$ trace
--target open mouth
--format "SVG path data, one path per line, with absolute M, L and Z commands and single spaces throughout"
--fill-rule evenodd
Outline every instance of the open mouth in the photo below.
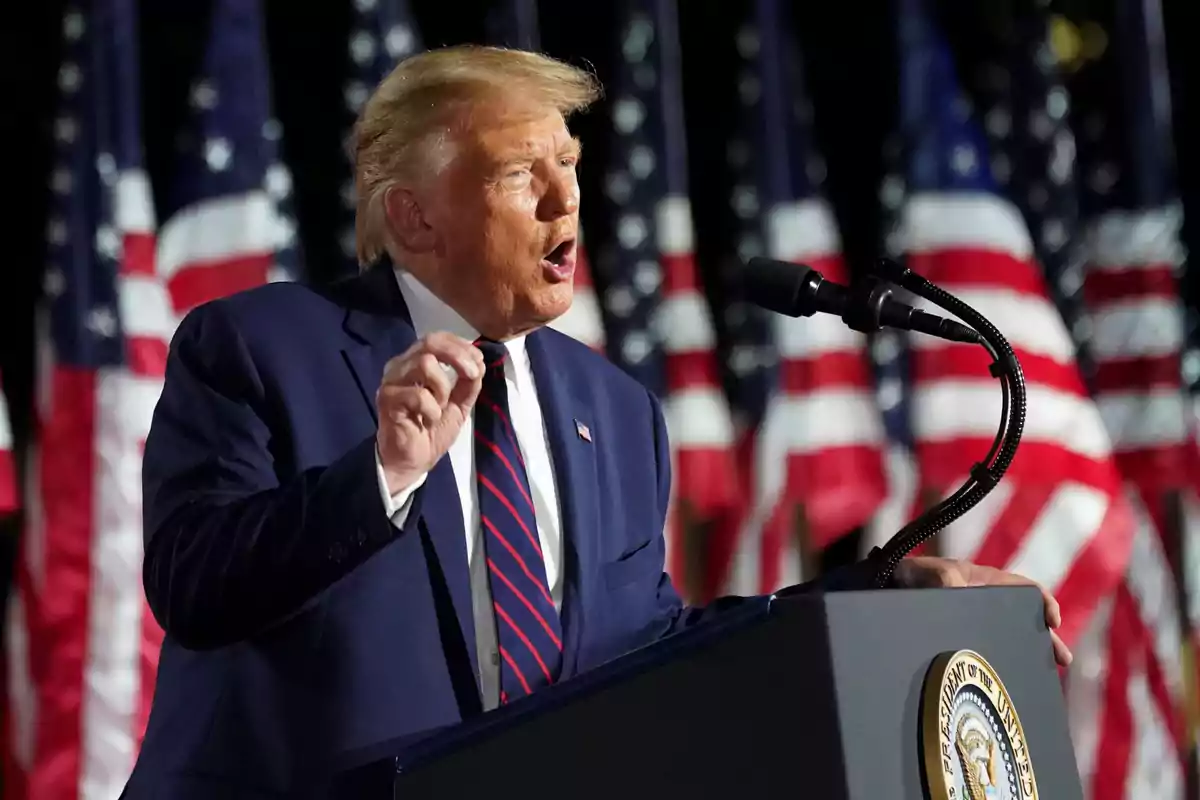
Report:
M 544 257 L 546 261 L 555 266 L 567 266 L 573 254 L 575 240 L 569 239 L 559 244 Z

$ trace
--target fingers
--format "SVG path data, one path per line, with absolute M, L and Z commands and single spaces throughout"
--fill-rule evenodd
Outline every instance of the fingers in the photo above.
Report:
M 429 427 L 441 420 L 443 413 L 443 405 L 429 388 L 416 385 L 387 385 L 380 388 L 377 398 L 381 421 L 385 419 L 393 424 L 402 425 L 411 422 L 419 427 Z
M 417 385 L 428 389 L 438 403 L 443 406 L 449 401 L 454 387 L 460 383 L 477 383 L 482 377 L 484 369 L 482 353 L 471 342 L 448 333 L 434 333 L 417 342 L 404 353 L 390 360 L 385 367 L 380 386 L 399 385 Z
M 1052 593 L 1039 583 L 1021 575 L 990 568 L 986 568 L 988 574 L 979 576 L 972 581 L 972 585 L 1017 585 L 1037 587 L 1041 593 L 1044 601 L 1046 623 L 1052 629 L 1060 626 L 1062 621 L 1060 605 Z M 977 571 L 986 569 L 976 567 Z
M 1058 665 L 1064 667 L 1069 666 L 1073 660 L 1073 655 L 1070 650 L 1056 632 L 1051 631 L 1052 644 L 1055 660 Z

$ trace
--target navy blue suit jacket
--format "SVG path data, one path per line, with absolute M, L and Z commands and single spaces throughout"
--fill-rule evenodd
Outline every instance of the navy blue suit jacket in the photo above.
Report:
M 172 342 L 164 388 L 146 444 L 144 462 L 145 588 L 151 610 L 166 632 L 146 738 L 124 796 L 133 799 L 322 797 L 332 764 L 345 752 L 451 724 L 481 713 L 462 516 L 450 460 L 443 457 L 418 493 L 401 531 L 385 515 L 376 474 L 374 397 L 385 362 L 416 340 L 391 268 L 384 265 L 324 290 L 293 283 L 272 284 L 201 306 L 186 316 Z M 563 679 L 720 612 L 685 607 L 665 574 L 663 529 L 670 489 L 669 447 L 660 405 L 642 386 L 587 347 L 546 328 L 527 338 L 557 477 L 564 525 Z M 838 578 L 843 585 L 858 585 L 862 573 L 851 570 Z M 590 428 L 591 442 L 577 435 L 576 420 Z

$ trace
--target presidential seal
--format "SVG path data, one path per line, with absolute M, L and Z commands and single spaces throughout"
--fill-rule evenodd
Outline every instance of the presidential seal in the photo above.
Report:
M 925 680 L 921 719 L 926 791 L 930 800 L 1038 800 L 1038 791 L 1022 726 L 1008 694 L 996 673 L 984 658 L 972 650 L 941 654 L 934 661 Z

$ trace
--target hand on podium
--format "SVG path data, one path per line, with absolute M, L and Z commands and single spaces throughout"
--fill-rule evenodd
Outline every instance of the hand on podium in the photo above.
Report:
M 1034 581 L 1023 576 L 997 569 L 952 559 L 927 556 L 916 556 L 903 559 L 897 566 L 894 575 L 894 581 L 900 588 L 948 588 L 1021 585 L 1036 586 L 1041 590 L 1045 602 L 1046 622 L 1051 631 L 1055 658 L 1060 666 L 1068 666 L 1072 660 L 1072 654 L 1056 632 L 1061 622 L 1061 611 L 1058 603 L 1051 593 Z

